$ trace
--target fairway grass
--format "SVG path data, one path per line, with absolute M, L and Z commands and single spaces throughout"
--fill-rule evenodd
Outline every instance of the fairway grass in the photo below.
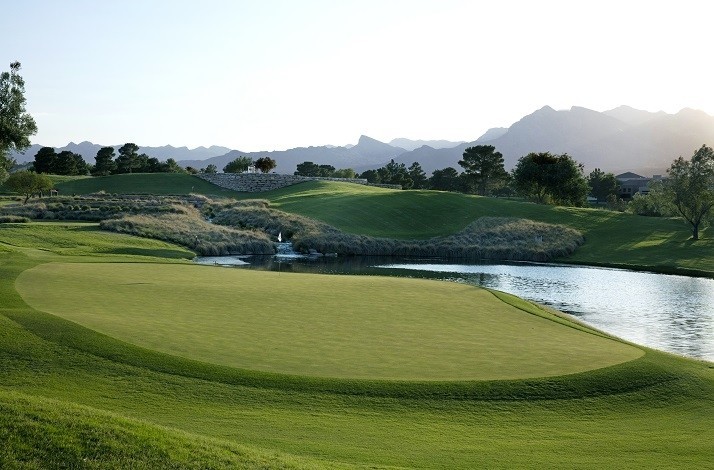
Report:
M 643 356 L 611 366 L 548 378 L 443 382 L 379 381 L 282 375 L 211 364 L 139 347 L 28 306 L 15 287 L 35 281 L 33 274 L 54 266 L 67 268 L 56 273 L 70 284 L 96 262 L 99 270 L 126 267 L 125 283 L 165 283 L 157 266 L 187 268 L 191 276 L 167 268 L 167 276 L 192 278 L 194 285 L 204 284 L 203 306 L 211 305 L 211 296 L 227 287 L 220 284 L 211 291 L 212 272 L 233 272 L 219 268 L 176 265 L 180 260 L 116 254 L 136 247 L 135 237 L 112 238 L 100 232 L 82 256 L 79 249 L 62 255 L 62 244 L 86 240 L 84 232 L 68 228 L 55 247 L 47 235 L 42 251 L 22 246 L 29 236 L 16 227 L 11 237 L 0 230 L 0 239 L 10 251 L 0 253 L 0 440 L 0 468 L 449 468 L 637 468 L 710 469 L 714 444 L 714 365 L 621 343 L 561 316 L 551 315 L 525 301 L 497 293 L 498 299 L 517 308 L 523 317 L 533 317 L 554 324 L 549 332 L 559 335 L 561 326 L 585 337 L 621 344 L 629 351 L 643 351 Z M 241 271 L 243 285 L 228 285 L 236 303 L 245 284 L 260 286 L 268 303 L 274 288 L 300 287 L 292 299 L 307 298 L 302 285 L 285 273 L 269 277 Z M 180 289 L 175 289 L 172 315 L 189 326 L 203 310 L 182 309 Z M 371 292 L 320 292 L 318 279 L 309 285 L 315 297 L 349 295 L 369 304 Z M 90 278 L 74 305 L 81 311 L 85 295 L 104 284 L 102 277 Z M 112 254 L 92 251 L 101 247 L 103 234 L 115 243 Z M 437 290 L 451 284 L 414 282 L 421 289 L 434 285 Z M 528 343 L 530 330 L 523 328 L 517 341 Z M 414 307 L 404 302 L 395 310 L 399 315 Z M 133 294 L 152 284 L 133 284 Z M 139 258 L 156 264 L 136 264 Z M 344 288 L 354 287 L 345 276 Z M 461 293 L 486 292 L 472 288 Z
M 98 224 L 81 222 L 34 222 L 20 224 L 10 223 L 0 225 L 0 250 L 4 246 L 6 251 L 17 250 L 34 251 L 38 250 L 63 255 L 130 255 L 180 259 L 192 259 L 196 254 L 186 249 L 166 242 L 116 233 L 110 233 L 100 230 Z
M 211 363 L 270 372 L 323 377 L 411 380 L 495 380 L 564 375 L 605 367 L 634 359 L 644 354 L 640 349 L 518 310 L 482 289 L 451 283 L 397 278 L 287 274 L 248 271 L 207 266 L 51 263 L 25 271 L 16 281 L 16 287 L 30 307 L 65 318 L 94 330 L 146 348 Z

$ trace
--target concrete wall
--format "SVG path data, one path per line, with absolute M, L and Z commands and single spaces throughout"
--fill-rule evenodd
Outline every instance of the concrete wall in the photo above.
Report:
M 318 180 L 346 182 L 371 186 L 375 186 L 384 187 L 392 189 L 401 189 L 400 185 L 391 185 L 371 184 L 365 179 L 330 178 L 324 177 L 309 177 L 293 175 L 250 173 L 242 173 L 238 174 L 228 173 L 222 173 L 212 174 L 200 173 L 195 175 L 211 183 L 223 188 L 243 192 L 260 192 L 273 190 L 289 186 L 307 181 Z

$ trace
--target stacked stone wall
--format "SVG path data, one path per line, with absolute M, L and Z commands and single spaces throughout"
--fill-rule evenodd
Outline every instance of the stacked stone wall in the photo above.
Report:
M 211 183 L 223 188 L 241 192 L 263 192 L 282 188 L 307 181 L 321 180 L 322 181 L 334 181 L 343 182 L 396 189 L 401 189 L 400 185 L 393 185 L 371 184 L 365 179 L 353 178 L 355 179 L 341 178 L 317 177 L 310 177 L 294 175 L 287 175 L 271 173 L 267 174 L 257 173 L 218 173 L 214 174 L 200 173 L 195 175 Z

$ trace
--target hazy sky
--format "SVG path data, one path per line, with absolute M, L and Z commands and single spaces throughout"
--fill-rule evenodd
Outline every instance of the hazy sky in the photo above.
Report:
M 448 1 L 382 0 L 278 1 L 24 0 L 1 0 L 0 70 L 7 71 L 12 60 L 21 61 L 29 109 L 40 128 L 32 142 L 56 146 L 87 140 L 104 145 L 131 142 L 146 146 L 221 145 L 246 151 L 282 149 L 300 146 L 355 143 L 361 133 L 386 142 L 394 138 L 474 140 L 490 127 L 507 126 L 546 104 L 561 110 L 576 105 L 601 111 L 625 104 L 651 111 L 676 112 L 687 106 L 714 114 L 714 78 L 712 74 L 712 11 L 708 1 Z

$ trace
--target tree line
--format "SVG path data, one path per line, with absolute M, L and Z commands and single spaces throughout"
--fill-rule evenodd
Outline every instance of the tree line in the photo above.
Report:
M 352 178 L 356 176 L 371 183 L 400 185 L 404 189 L 427 189 L 475 194 L 483 196 L 520 196 L 536 202 L 564 205 L 581 206 L 585 204 L 588 193 L 597 194 L 598 200 L 604 201 L 611 195 L 617 195 L 618 183 L 614 175 L 602 173 L 598 168 L 586 178 L 582 175 L 583 167 L 566 154 L 556 155 L 549 153 L 531 153 L 520 159 L 511 174 L 505 170 L 503 155 L 490 145 L 468 147 L 459 162 L 462 172 L 452 167 L 434 170 L 428 177 L 418 162 L 414 162 L 409 166 L 392 160 L 383 167 L 367 170 L 358 175 L 351 169 L 336 170 L 333 166 L 324 164 L 320 165 L 308 161 L 297 165 L 296 175 Z
M 253 167 L 262 173 L 268 173 L 277 167 L 277 164 L 275 160 L 267 156 L 259 158 L 254 161 L 251 157 L 244 156 L 240 156 L 227 164 L 223 169 L 223 173 L 242 173 L 246 171 L 251 167 Z M 201 172 L 206 173 L 216 173 L 217 169 L 215 165 L 208 165 L 207 169 L 202 169 Z
M 58 153 L 51 147 L 42 147 L 35 156 L 32 168 L 36 173 L 63 175 L 85 175 L 102 176 L 131 173 L 186 173 L 172 157 L 163 162 L 154 157 L 150 157 L 144 153 L 138 154 L 139 147 L 133 143 L 127 143 L 118 149 L 118 155 L 113 147 L 102 147 L 97 153 L 95 159 L 95 165 L 91 165 L 85 162 L 81 155 L 66 150 Z

